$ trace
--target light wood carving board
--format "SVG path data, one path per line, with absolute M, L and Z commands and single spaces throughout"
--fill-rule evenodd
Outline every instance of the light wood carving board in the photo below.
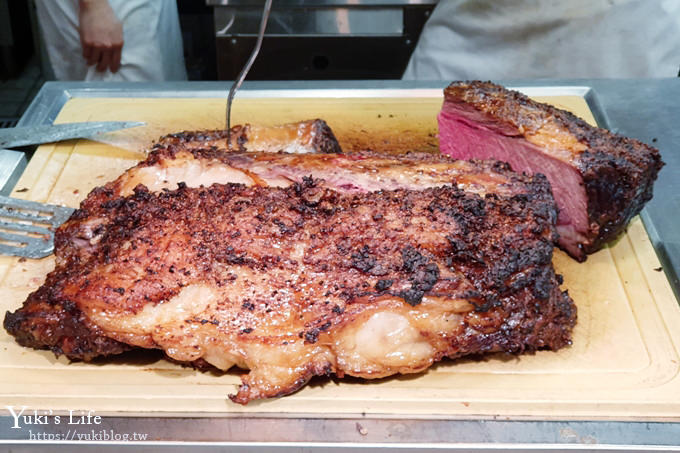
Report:
M 159 354 L 143 352 L 94 363 L 71 363 L 48 352 L 22 348 L 0 328 L 0 405 L 27 405 L 32 409 L 95 410 L 99 413 L 135 413 L 208 415 L 257 412 L 291 416 L 337 414 L 398 415 L 408 417 L 550 419 L 680 420 L 680 311 L 640 219 L 635 219 L 624 236 L 580 265 L 558 250 L 554 262 L 578 308 L 578 322 L 574 331 L 573 346 L 556 352 L 542 351 L 532 355 L 513 356 L 498 354 L 479 360 L 444 361 L 422 374 L 367 381 L 356 379 L 317 379 L 295 395 L 239 406 L 226 399 L 239 383 L 238 373 L 203 373 L 163 361 Z M 76 207 L 91 189 L 112 179 L 144 157 L 142 150 L 163 133 L 224 127 L 224 99 L 178 99 L 74 98 L 67 102 L 55 122 L 115 120 L 147 121 L 146 127 L 109 134 L 98 142 L 83 140 L 39 147 L 12 196 Z M 234 123 L 276 124 L 319 117 L 328 121 L 345 150 L 367 148 L 400 152 L 412 149 L 437 150 L 436 117 L 442 100 L 435 98 L 240 99 L 234 104 Z M 54 266 L 53 257 L 26 261 L 0 256 L 0 313 L 18 308 Z M 594 123 L 586 102 L 576 95 L 537 99 L 565 108 Z

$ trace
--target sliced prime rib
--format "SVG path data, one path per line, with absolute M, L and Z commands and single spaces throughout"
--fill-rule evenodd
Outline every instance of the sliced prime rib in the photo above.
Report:
M 531 174 L 543 173 L 550 182 L 559 210 L 557 229 L 560 236 L 559 245 L 577 260 L 584 261 L 587 253 L 592 253 L 617 236 L 652 197 L 653 184 L 663 164 L 657 150 L 639 141 L 621 136 L 590 125 L 570 113 L 546 104 L 535 102 L 522 94 L 489 82 L 454 82 L 445 89 L 443 106 L 438 118 L 441 152 L 456 158 L 497 159 L 509 163 L 514 170 Z
M 471 162 L 423 153 L 412 153 L 400 156 L 390 156 L 365 152 L 346 154 L 294 154 L 263 152 L 247 153 L 232 152 L 226 153 L 219 149 L 204 149 L 170 145 L 166 147 L 156 147 L 145 160 L 105 186 L 112 196 L 128 196 L 139 183 L 156 192 L 165 189 L 175 189 L 180 181 L 191 187 L 208 186 L 215 183 L 241 183 L 247 185 L 286 187 L 310 175 L 323 180 L 323 184 L 335 190 L 364 192 L 399 188 L 416 190 L 454 184 L 467 191 L 483 194 L 490 191 L 502 194 L 512 194 L 517 189 L 507 182 L 515 178 L 504 163 L 496 161 L 481 161 Z
M 234 365 L 250 370 L 233 400 L 239 403 L 287 394 L 301 388 L 312 376 L 330 374 L 376 378 L 394 374 L 420 372 L 443 358 L 498 351 L 521 352 L 545 348 L 557 349 L 569 344 L 577 311 L 551 264 L 557 212 L 546 178 L 518 175 L 499 162 L 458 162 L 442 156 L 304 155 L 253 153 L 222 153 L 214 149 L 187 149 L 172 143 L 157 147 L 147 159 L 111 183 L 92 191 L 76 213 L 55 233 L 56 268 L 18 310 L 5 316 L 4 326 L 21 344 L 84 360 L 137 347 L 162 349 L 173 360 L 227 369 Z

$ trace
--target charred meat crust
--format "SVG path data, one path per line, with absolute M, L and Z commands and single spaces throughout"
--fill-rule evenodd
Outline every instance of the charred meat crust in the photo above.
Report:
M 7 332 L 14 337 L 19 344 L 26 347 L 51 350 L 56 356 L 65 355 L 68 359 L 89 361 L 98 357 L 121 354 L 133 347 L 104 336 L 98 328 L 88 323 L 82 312 L 78 309 L 75 303 L 59 296 L 59 281 L 64 277 L 63 272 L 56 271 L 49 274 L 44 285 L 29 296 L 23 307 L 13 313 L 7 311 L 3 324 Z
M 57 231 L 57 269 L 49 275 L 46 284 L 30 296 L 22 309 L 6 315 L 5 326 L 24 345 L 49 348 L 72 359 L 91 360 L 94 356 L 120 353 L 128 347 L 100 335 L 83 317 L 74 299 L 83 292 L 92 291 L 103 305 L 133 312 L 177 294 L 181 288 L 199 281 L 220 287 L 233 282 L 223 266 L 238 265 L 264 275 L 277 268 L 295 270 L 302 264 L 323 275 L 323 294 L 306 294 L 302 287 L 285 287 L 304 296 L 300 300 L 310 315 L 299 334 L 306 343 L 314 343 L 353 314 L 388 297 L 397 297 L 417 308 L 423 297 L 465 297 L 477 308 L 468 315 L 466 335 L 450 339 L 450 346 L 438 354 L 437 359 L 498 350 L 517 352 L 542 348 L 556 349 L 569 344 L 576 311 L 568 295 L 560 290 L 551 263 L 556 212 L 546 180 L 537 175 L 515 196 L 504 198 L 492 194 L 482 197 L 451 187 L 414 191 L 402 190 L 346 195 L 318 187 L 312 178 L 283 190 L 235 185 L 214 185 L 208 188 L 186 188 L 154 194 L 139 186 L 131 197 L 93 202 L 103 191 L 93 191 L 87 206 Z M 306 241 L 309 245 L 302 261 L 266 253 L 252 243 L 260 236 L 279 241 Z M 102 217 L 102 238 L 86 251 L 74 251 L 81 220 Z M 257 335 L 250 323 L 278 309 L 274 299 L 263 305 L 238 301 L 238 311 L 247 314 L 239 335 Z M 142 278 L 99 282 L 89 272 L 101 265 L 140 270 Z M 176 233 L 177 248 L 183 250 L 182 263 L 154 259 L 155 241 Z M 433 227 L 446 229 L 445 237 L 427 239 L 428 231 L 415 234 L 410 219 L 427 217 Z M 358 220 L 364 207 L 383 214 L 379 220 Z M 230 218 L 245 209 L 258 213 L 245 222 Z M 281 391 L 288 394 L 301 386 L 304 382 Z M 137 254 L 121 250 L 124 243 Z M 386 227 L 388 221 L 403 228 Z
M 635 143 L 621 139 L 617 149 L 626 149 L 630 151 L 627 158 L 600 151 L 594 146 L 592 151 L 586 151 L 580 155 L 578 164 L 582 175 L 588 199 L 588 216 L 597 234 L 593 236 L 592 242 L 584 246 L 584 253 L 593 253 L 624 231 L 629 221 L 641 211 L 644 206 L 653 196 L 653 185 L 663 164 L 657 152 L 641 153 L 638 145 L 647 146 L 639 142 Z M 621 138 L 613 136 L 612 141 Z
M 316 119 L 313 125 L 313 134 L 314 136 L 312 142 L 313 148 L 320 153 L 342 153 L 341 148 L 329 125 L 324 120 Z
M 312 239 L 320 268 L 328 267 L 327 259 L 335 266 L 352 269 L 362 274 L 377 277 L 401 274 L 411 287 L 428 287 L 423 293 L 428 294 L 433 285 L 429 274 L 438 274 L 432 270 L 432 258 L 437 255 L 446 262 L 448 267 L 463 271 L 479 283 L 479 290 L 488 293 L 480 297 L 487 301 L 534 284 L 536 276 L 524 275 L 533 266 L 551 265 L 556 213 L 547 182 L 542 175 L 536 175 L 527 185 L 527 191 L 505 199 L 491 193 L 482 198 L 451 186 L 417 191 L 402 190 L 346 195 L 321 187 L 311 177 L 286 189 L 261 188 L 230 184 L 197 189 L 180 186 L 177 190 L 153 194 L 140 185 L 130 197 L 90 204 L 91 208 L 77 212 L 76 219 L 105 218 L 111 222 L 103 226 L 104 236 L 86 257 L 69 254 L 80 223 L 70 221 L 57 231 L 55 241 L 62 253 L 61 260 L 76 261 L 91 258 L 108 262 L 121 254 L 116 244 L 130 240 L 138 229 L 148 236 L 136 239 L 152 248 L 156 229 L 179 221 L 181 225 L 202 227 L 191 235 L 191 250 L 198 251 L 202 261 L 242 265 L 264 270 L 281 262 L 285 257 L 265 256 L 258 258 L 247 251 L 250 236 L 235 223 L 226 246 L 216 246 L 219 230 L 204 223 L 209 215 L 206 211 L 210 206 L 218 216 L 226 206 L 237 212 L 246 207 L 260 212 L 247 224 L 259 234 L 281 239 L 306 238 L 313 227 L 325 236 Z M 399 247 L 399 233 L 382 228 L 385 221 L 360 221 L 361 230 L 352 228 L 353 236 L 331 237 L 336 231 L 332 224 L 325 226 L 326 222 L 339 216 L 350 220 L 361 205 L 382 213 L 397 213 L 401 220 L 390 225 L 403 230 L 418 203 L 434 223 L 442 214 L 450 231 L 443 248 L 432 245 L 426 253 L 414 248 L 409 239 L 402 237 Z M 341 293 L 343 299 L 348 300 L 367 295 L 364 284 L 353 288 L 345 287 Z M 530 240 L 532 247 L 513 246 L 523 240 Z M 510 276 L 521 271 L 521 279 L 511 281 Z M 389 243 L 369 238 L 391 238 Z M 176 266 L 164 266 L 171 275 Z M 333 246 L 321 247 L 333 238 Z M 159 297 L 166 298 L 173 294 L 164 293 Z M 511 231 L 507 224 L 515 225 Z
M 457 102 L 464 102 L 525 136 L 537 131 L 550 120 L 568 132 L 579 143 L 585 146 L 585 150 L 574 153 L 571 165 L 577 169 L 582 176 L 588 200 L 589 240 L 581 246 L 584 253 L 591 253 L 596 251 L 623 231 L 630 220 L 641 211 L 645 203 L 652 198 L 653 184 L 663 164 L 658 150 L 637 140 L 618 135 L 604 129 L 594 127 L 569 112 L 532 100 L 520 93 L 489 82 L 471 81 L 461 81 L 450 84 L 445 90 L 445 99 Z M 582 254 L 578 260 L 586 259 Z
M 229 131 L 225 130 L 184 131 L 167 135 L 159 139 L 153 148 L 160 148 L 172 146 L 188 149 L 195 148 L 214 148 L 223 151 L 235 151 L 242 152 L 246 151 L 246 146 L 251 140 L 251 125 L 235 125 L 231 129 L 231 147 L 224 146 L 229 135 Z M 310 135 L 307 137 L 290 137 L 294 139 L 303 139 L 311 146 L 306 152 L 315 153 L 342 153 L 341 148 L 329 125 L 322 119 L 299 122 L 271 128 L 272 130 L 288 128 L 292 131 L 299 132 L 304 129 L 304 133 Z M 278 150 L 267 150 L 273 152 Z

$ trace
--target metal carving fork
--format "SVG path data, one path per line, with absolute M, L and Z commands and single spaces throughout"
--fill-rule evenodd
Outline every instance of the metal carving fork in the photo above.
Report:
M 54 233 L 57 228 L 68 219 L 74 210 L 73 208 L 40 203 L 36 202 L 0 196 L 0 254 L 32 258 L 41 258 L 50 255 L 54 248 Z
M 226 112 L 227 144 L 227 148 L 231 150 L 231 109 L 233 100 L 237 90 L 239 89 L 256 58 L 261 47 L 271 9 L 273 0 L 265 0 L 262 17 L 256 43 L 250 56 L 245 65 L 232 85 L 228 94 Z

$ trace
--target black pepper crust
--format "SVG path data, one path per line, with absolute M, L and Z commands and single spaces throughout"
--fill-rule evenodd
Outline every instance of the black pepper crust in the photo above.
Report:
M 316 119 L 313 125 L 313 138 L 312 142 L 313 148 L 317 150 L 320 153 L 342 153 L 341 148 L 336 138 L 329 125 L 324 120 Z
M 230 131 L 225 129 L 219 130 L 184 131 L 163 136 L 155 144 L 152 149 L 164 148 L 172 146 L 185 149 L 200 148 L 219 150 L 222 152 L 229 151 L 243 152 L 247 149 L 251 151 L 265 151 L 274 152 L 278 149 L 271 149 L 271 145 L 281 144 L 280 137 L 283 133 L 288 135 L 289 142 L 298 142 L 307 148 L 306 153 L 342 153 L 341 148 L 329 125 L 323 119 L 317 119 L 267 128 L 263 127 L 257 127 L 254 139 L 253 132 L 254 127 L 248 124 L 233 126 Z M 257 149 L 263 145 L 267 149 Z M 230 144 L 225 141 L 229 136 Z
M 3 327 L 20 345 L 36 349 L 46 349 L 51 351 L 58 357 L 63 354 L 70 359 L 89 361 L 98 357 L 120 354 L 134 348 L 131 346 L 104 336 L 99 329 L 89 323 L 74 302 L 60 296 L 61 281 L 68 278 L 68 271 L 60 273 L 51 273 L 44 284 L 32 294 L 22 308 L 14 312 L 6 312 Z
M 177 190 L 152 193 L 140 185 L 130 197 L 109 199 L 106 190 L 93 191 L 87 201 L 56 233 L 57 266 L 40 289 L 30 295 L 22 308 L 5 316 L 5 328 L 24 345 L 51 349 L 72 359 L 91 360 L 94 356 L 120 353 L 128 346 L 101 336 L 99 330 L 82 315 L 83 304 L 101 305 L 101 309 L 137 314 L 146 304 L 157 304 L 178 294 L 186 286 L 199 283 L 227 291 L 235 284 L 246 285 L 227 302 L 235 314 L 234 322 L 207 316 L 195 320 L 199 325 L 258 339 L 272 317 L 285 310 L 300 310 L 300 319 L 289 326 L 307 344 L 332 336 L 335 329 L 389 297 L 419 310 L 424 297 L 463 298 L 475 307 L 465 317 L 465 334 L 451 339 L 437 354 L 436 360 L 490 351 L 520 351 L 568 346 L 576 315 L 572 300 L 560 288 L 551 263 L 556 211 L 546 179 L 538 176 L 517 183 L 517 194 L 506 198 L 491 193 L 483 197 L 451 187 L 344 194 L 322 187 L 312 177 L 285 189 L 216 184 L 208 188 L 189 188 L 181 183 Z M 83 248 L 83 226 L 91 219 L 100 219 L 97 241 Z M 247 268 L 263 280 L 247 282 L 239 269 Z M 282 282 L 276 275 L 303 275 L 301 282 Z M 294 303 L 276 294 L 277 288 L 296 295 Z M 301 257 L 291 254 L 299 244 L 305 249 Z M 382 213 L 379 222 L 374 220 L 376 211 Z M 309 370 L 326 369 L 316 364 Z M 240 403 L 251 397 L 241 396 Z
M 591 125 L 569 112 L 550 105 L 534 101 L 523 94 L 490 82 L 472 81 L 452 82 L 445 90 L 445 97 L 455 102 L 464 102 L 492 117 L 496 121 L 512 127 L 524 136 L 532 135 L 548 122 L 553 122 L 568 133 L 579 143 L 585 146 L 585 150 L 574 151 L 571 164 L 582 176 L 588 202 L 587 211 L 590 224 L 587 240 L 582 244 L 582 254 L 574 257 L 581 261 L 585 260 L 585 254 L 593 253 L 620 234 L 626 227 L 629 221 L 642 210 L 646 202 L 652 198 L 654 181 L 663 165 L 659 151 L 655 148 L 632 138 L 625 137 Z

